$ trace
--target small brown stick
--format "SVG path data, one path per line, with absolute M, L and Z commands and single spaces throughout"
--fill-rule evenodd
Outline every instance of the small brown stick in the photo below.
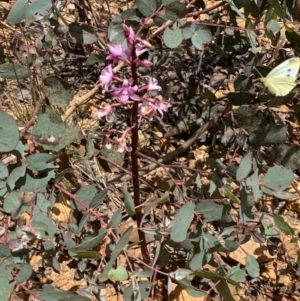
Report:
M 20 133 L 19 138 L 22 138 L 27 132 L 30 127 L 34 124 L 36 120 L 41 107 L 44 101 L 44 98 L 40 98 L 40 99 L 37 103 L 32 115 L 32 117 L 26 125 L 22 130 Z

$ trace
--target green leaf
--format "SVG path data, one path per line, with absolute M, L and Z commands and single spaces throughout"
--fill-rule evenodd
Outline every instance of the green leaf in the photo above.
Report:
M 203 47 L 204 43 L 207 43 L 211 41 L 212 37 L 212 35 L 209 29 L 201 28 L 199 29 L 197 29 L 194 33 L 191 40 L 193 44 L 197 49 L 202 50 L 203 50 Z
M 57 158 L 54 155 L 45 153 L 38 153 L 30 155 L 26 158 L 27 168 L 31 169 L 33 171 L 42 171 L 48 168 L 54 168 L 54 165 L 49 163 L 54 161 Z
M 29 5 L 27 8 L 25 15 L 25 19 L 27 23 L 30 23 L 34 21 L 34 20 L 41 19 L 45 16 L 47 16 L 51 14 L 53 10 L 51 8 L 53 4 L 51 0 L 33 0 Z
M 161 3 L 165 6 L 167 6 L 174 2 L 177 2 L 177 0 L 162 0 Z
M 24 263 L 22 264 L 17 266 L 19 270 L 18 274 L 16 278 L 16 283 L 17 285 L 28 280 L 31 276 L 33 272 L 32 266 L 26 263 Z
M 280 28 L 278 23 L 277 20 L 273 19 L 272 19 L 267 23 L 266 27 L 269 31 L 273 32 L 274 35 L 280 31 Z
M 283 217 L 280 216 L 276 214 L 274 214 L 274 222 L 276 227 L 281 231 L 288 235 L 295 236 L 294 229 L 289 226 L 284 220 Z
M 241 201 L 233 194 L 235 193 L 232 193 L 231 188 L 226 185 L 224 188 L 224 196 L 228 197 L 230 199 L 231 203 L 240 204 Z
M 229 203 L 227 201 L 223 200 L 216 202 L 218 201 L 210 200 L 205 200 L 198 203 L 197 203 L 195 207 L 195 211 L 199 214 L 203 215 L 204 218 L 203 223 L 208 223 L 214 221 L 221 220 L 223 216 L 224 217 L 230 213 L 231 207 Z
M 64 170 L 56 175 L 55 180 L 55 184 L 57 184 L 61 182 L 66 174 L 71 173 L 75 172 L 74 171 L 73 168 L 68 168 Z
M 299 54 L 300 52 L 300 35 L 296 32 L 294 31 L 290 32 L 286 31 L 285 34 L 285 35 L 287 39 L 290 43 L 293 49 L 295 49 Z
M 166 46 L 170 48 L 174 48 L 180 45 L 183 40 L 182 32 L 180 28 L 179 29 L 176 23 L 175 23 L 172 28 L 166 28 L 163 35 L 163 39 Z
M 243 158 L 237 170 L 236 178 L 238 182 L 246 178 L 250 173 L 252 169 L 252 152 L 248 152 Z
M 196 24 L 192 22 L 186 22 L 181 28 L 184 39 L 190 39 L 193 35 L 196 29 Z M 212 92 L 207 89 L 205 89 L 205 93 L 209 93 L 213 94 Z M 206 98 L 206 95 L 205 96 Z
M 7 301 L 11 300 L 11 295 L 13 291 L 15 284 L 15 282 L 9 269 L 8 268 L 11 264 L 11 260 L 7 259 L 3 259 L 0 263 L 0 275 L 1 275 L 0 279 L 1 295 L 1 301 Z
M 98 41 L 98 37 L 91 27 L 89 25 L 85 24 L 80 24 L 76 22 L 74 22 L 69 25 L 69 33 L 77 42 L 78 43 L 82 45 L 87 45 L 92 44 Z
M 3 179 L 9 176 L 7 175 L 9 174 L 7 166 L 1 161 L 0 162 L 0 179 Z
M 287 136 L 286 135 L 286 127 L 283 125 L 267 125 L 267 126 L 259 128 L 258 130 L 252 132 L 249 137 L 249 141 L 254 144 L 267 145 L 277 143 L 281 143 L 285 141 Z
M 240 269 L 240 265 L 238 264 L 239 265 L 232 267 L 229 271 L 228 270 L 227 277 L 236 282 L 244 282 L 246 279 L 246 272 L 244 270 Z
M 90 204 L 90 208 L 94 208 L 98 206 L 103 203 L 103 202 L 107 195 L 108 189 L 106 189 L 108 188 L 104 189 L 100 192 L 94 196 Z
M 58 273 L 60 272 L 61 268 L 60 269 L 60 264 L 58 260 L 54 255 L 52 258 L 52 266 L 54 270 Z
M 6 257 L 10 256 L 11 253 L 9 247 L 7 245 L 3 244 L 0 243 L 0 257 L 1 259 Z
M 43 235 L 44 238 L 50 238 L 54 237 L 55 233 L 56 233 L 56 229 L 53 223 L 52 219 L 48 218 L 45 214 L 39 212 L 33 215 L 32 222 L 33 227 L 37 230 L 40 230 Z M 41 225 L 46 225 L 47 228 L 45 230 L 44 227 Z
M 189 263 L 189 267 L 193 270 L 197 270 L 201 268 L 207 264 L 208 264 L 212 257 L 212 253 L 210 251 L 204 250 L 202 250 L 198 253 L 194 254 L 194 255 L 190 261 Z
M 103 272 L 100 274 L 99 279 L 101 282 L 106 280 L 108 276 L 108 274 L 115 262 L 120 253 L 121 253 L 127 244 L 128 244 L 130 235 L 133 229 L 133 227 L 129 227 L 124 233 L 118 242 L 114 249 L 112 253 L 111 258 L 107 264 Z
M 53 256 L 56 254 L 56 249 L 54 245 L 50 240 L 47 240 L 43 242 L 43 246 L 45 251 L 49 254 Z
M 80 233 L 85 225 L 86 225 L 88 220 L 89 220 L 90 216 L 91 215 L 89 211 L 87 211 L 83 216 L 81 219 L 79 224 L 75 231 L 75 233 L 73 230 L 73 233 L 77 234 L 81 234 Z
M 0 65 L 0 77 L 3 77 L 7 79 L 16 79 L 18 80 L 27 78 L 29 75 L 28 70 L 26 67 L 13 63 L 5 63 Z
M 66 298 L 70 297 L 71 298 L 75 298 L 76 296 L 76 294 L 71 292 L 67 292 L 56 289 L 51 285 L 49 284 L 45 284 L 42 289 L 37 290 L 33 290 L 34 293 L 38 295 L 41 300 L 54 301 L 58 301 L 63 299 L 61 298 Z
M 8 152 L 13 150 L 17 145 L 19 141 L 19 132 L 18 127 L 15 121 L 11 116 L 4 112 L 0 110 L 0 152 Z M 1 65 L 0 67 L 0 73 L 1 71 Z M 1 77 L 1 72 L 0 75 Z
M 169 273 L 169 276 L 173 278 L 177 281 L 178 280 L 182 280 L 188 277 L 192 272 L 191 270 L 182 268 L 178 268 L 176 271 L 172 272 Z
M 111 228 L 115 228 L 116 227 L 121 223 L 122 219 L 122 209 L 118 209 L 113 215 L 110 221 L 107 226 L 107 229 Z
M 24 177 L 20 178 L 18 182 L 15 184 L 18 184 L 18 187 L 21 191 L 26 192 L 32 192 L 37 191 L 41 193 L 45 193 L 49 182 L 53 177 L 54 179 L 55 173 L 54 168 L 46 168 L 48 169 L 42 171 L 37 174 L 29 170 L 28 169 Z
M 253 195 L 255 202 L 257 202 L 261 196 L 261 192 L 259 188 L 259 184 L 258 169 L 256 169 L 254 173 L 250 176 L 252 177 L 247 178 L 246 182 L 247 186 L 250 186 L 252 190 Z
M 93 54 L 89 55 L 89 56 L 86 61 L 86 65 L 89 66 L 94 65 L 92 64 L 98 63 L 100 65 L 104 65 L 105 63 L 105 56 L 104 56 L 100 54 Z
M 118 152 L 117 147 L 116 145 L 112 145 L 111 149 L 106 148 L 108 147 L 103 147 L 100 151 L 101 155 L 110 161 L 122 166 L 124 162 L 124 152 L 122 153 Z M 106 171 L 111 172 L 115 170 L 117 170 L 115 166 L 108 162 L 104 160 L 99 160 L 99 162 L 104 169 Z
M 245 18 L 243 14 L 241 12 L 236 6 L 233 0 L 226 0 L 226 1 L 237 14 L 244 20 Z
M 168 21 L 163 11 L 158 12 L 153 18 L 153 21 L 156 26 L 161 26 L 166 22 Z
M 189 295 L 193 297 L 198 298 L 202 297 L 206 295 L 206 293 L 205 291 L 196 289 L 191 283 L 190 280 L 186 279 L 181 279 L 183 280 L 177 280 L 178 284 L 183 288 L 184 288 Z
M 127 190 L 127 185 L 125 184 L 123 189 L 122 190 L 122 191 L 124 198 L 125 207 L 126 211 L 130 216 L 134 216 L 135 214 L 135 208 L 133 200 L 131 196 Z
M 216 286 L 216 288 L 219 293 L 225 301 L 235 301 L 235 299 L 233 297 L 229 288 L 226 280 L 220 280 Z
M 155 0 L 135 0 L 134 2 L 138 9 L 143 15 L 143 16 L 148 17 L 153 14 L 157 10 L 158 6 L 158 2 Z
M 41 211 L 42 213 L 46 214 L 50 211 L 51 205 L 48 198 L 47 200 L 44 195 L 45 194 L 39 193 L 37 195 L 36 201 L 36 205 L 34 209 L 34 213 Z
M 259 265 L 255 257 L 249 254 L 248 253 L 246 260 L 246 269 L 248 273 L 252 278 L 256 278 L 259 277 L 260 273 L 260 270 Z
M 279 3 L 278 0 L 267 0 L 270 5 L 278 17 L 279 17 L 284 19 L 285 17 L 285 13 L 284 13 L 282 8 Z
M 210 186 L 209 190 L 209 194 L 213 194 L 217 189 L 223 187 L 223 184 L 220 179 L 217 173 L 215 172 L 213 172 L 211 176 Z
M 70 251 L 74 253 L 84 252 L 92 249 L 100 244 L 104 239 L 107 233 L 106 229 L 100 229 L 97 236 L 84 242 L 83 243 L 72 248 L 70 248 Z
M 273 148 L 270 154 L 271 157 L 274 158 L 275 162 L 277 165 L 281 165 L 287 169 L 295 170 L 300 168 L 300 150 L 299 146 L 295 145 L 294 145 L 281 144 L 274 147 Z
M 138 288 L 135 288 L 133 287 L 133 283 L 130 284 L 124 291 L 123 297 L 125 301 L 130 301 L 134 300 L 137 301 L 138 299 L 134 296 L 137 292 L 136 290 L 138 289 L 138 293 L 140 297 L 140 300 L 146 300 L 146 299 L 149 295 L 151 286 L 152 284 L 151 282 L 146 280 L 143 280 L 138 282 Z
M 278 192 L 273 192 L 273 195 L 277 198 L 285 200 L 289 200 L 297 197 L 296 195 L 288 192 L 280 191 L 276 191 Z
M 166 10 L 165 12 L 167 19 L 175 21 L 178 19 L 181 19 L 185 17 L 188 11 L 185 5 L 182 3 L 178 1 L 173 1 L 173 2 L 166 6 Z
M 195 204 L 193 203 L 187 203 L 179 209 L 178 213 L 176 215 L 174 222 L 174 224 L 170 231 L 171 239 L 176 242 L 180 242 L 185 240 L 187 235 L 187 232 L 191 223 L 193 219 L 194 215 Z
M 91 185 L 87 185 L 82 187 L 76 192 L 75 196 L 81 200 L 88 208 L 90 203 L 91 203 L 97 192 L 95 186 Z M 81 204 L 74 200 L 72 200 L 71 199 L 70 204 L 72 208 L 73 209 L 81 211 L 82 210 L 86 210 L 86 207 L 82 206 Z
M 288 170 L 280 166 L 275 166 L 270 168 L 269 168 L 267 173 L 260 181 L 260 183 L 262 191 L 268 194 L 273 194 L 273 192 L 283 191 L 285 189 L 291 184 L 294 179 L 294 173 L 290 170 Z
M 257 48 L 256 47 L 257 36 L 255 32 L 255 30 L 246 30 L 245 33 L 246 37 L 252 48 L 253 49 Z M 249 18 L 247 18 L 246 21 L 245 28 L 248 29 L 255 29 L 256 26 L 254 22 Z
M 108 278 L 112 281 L 123 281 L 129 278 L 130 274 L 129 273 L 123 266 L 120 266 L 116 269 L 111 269 L 108 274 Z
M 220 280 L 224 280 L 224 277 L 216 272 L 207 270 L 207 269 L 199 271 L 194 271 L 194 275 L 198 276 L 199 277 L 205 278 L 217 281 Z
M 34 127 L 33 130 L 33 134 L 36 135 L 46 135 L 50 137 L 52 136 L 55 138 L 57 138 L 65 132 L 66 128 L 65 124 L 62 121 L 60 116 L 57 112 L 48 110 L 50 111 L 46 112 L 48 113 L 40 114 L 37 119 L 37 123 Z
M 141 17 L 142 17 L 139 10 L 136 8 L 130 8 L 122 12 L 121 13 L 121 18 L 124 20 L 132 22 L 141 22 Z
M 21 22 L 25 17 L 25 15 L 28 5 L 28 0 L 17 0 L 14 4 L 12 8 L 10 10 L 7 16 L 7 21 L 13 24 L 17 24 Z
M 3 208 L 6 213 L 11 213 L 15 212 L 15 214 L 14 218 L 18 218 L 22 212 L 21 210 L 23 203 L 23 201 L 21 193 L 16 191 L 13 191 L 7 195 L 4 200 Z M 26 210 L 28 207 L 27 205 Z
M 70 101 L 73 99 L 74 93 L 74 86 L 64 81 L 60 78 L 56 76 L 49 76 L 44 79 L 44 88 L 46 97 L 47 97 L 52 105 L 64 108 L 68 106 Z

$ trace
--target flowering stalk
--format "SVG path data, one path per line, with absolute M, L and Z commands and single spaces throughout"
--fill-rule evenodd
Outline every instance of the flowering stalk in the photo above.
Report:
M 134 202 L 135 206 L 137 223 L 138 229 L 139 239 L 141 242 L 141 249 L 143 256 L 144 261 L 149 264 L 150 259 L 146 243 L 146 239 L 145 234 L 141 229 L 142 216 L 140 196 L 139 170 L 138 163 L 138 107 L 139 103 L 134 101 L 132 108 L 132 115 L 131 113 L 132 121 L 132 149 L 131 153 L 132 167 L 132 177 L 134 193 Z M 131 53 L 132 57 L 132 63 L 131 68 L 133 81 L 134 85 L 138 85 L 137 66 L 135 62 L 137 58 L 134 45 L 132 45 L 132 49 Z
M 131 127 L 124 131 L 119 138 L 115 136 L 111 140 L 110 136 L 115 135 L 119 135 L 119 131 L 111 129 L 104 136 L 102 143 L 109 149 L 114 142 L 118 145 L 118 151 L 122 152 L 129 149 L 126 144 L 127 136 L 131 131 L 131 148 L 132 174 L 134 193 L 134 202 L 136 210 L 136 216 L 139 232 L 139 238 L 141 242 L 141 248 L 145 263 L 150 261 L 146 243 L 145 234 L 141 229 L 142 215 L 142 208 L 140 198 L 139 167 L 138 164 L 138 127 L 142 118 L 147 118 L 151 120 L 158 111 L 163 118 L 163 114 L 171 105 L 158 94 L 161 90 L 156 79 L 149 76 L 144 77 L 149 82 L 139 87 L 138 67 L 150 68 L 153 64 L 147 60 L 142 60 L 138 57 L 149 49 L 144 47 L 152 47 L 148 42 L 135 36 L 133 29 L 124 25 L 124 30 L 127 43 L 127 48 L 123 48 L 120 44 L 108 45 L 110 53 L 106 59 L 110 60 L 114 63 L 122 62 L 131 67 L 131 79 L 122 79 L 113 74 L 113 69 L 110 64 L 102 70 L 99 80 L 103 83 L 105 88 L 117 101 L 117 103 L 109 104 L 102 104 L 98 116 L 105 117 L 108 123 L 113 110 L 121 105 L 131 107 Z

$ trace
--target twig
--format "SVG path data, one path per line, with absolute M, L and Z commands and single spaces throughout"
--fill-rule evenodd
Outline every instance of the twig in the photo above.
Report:
M 40 301 L 42 301 L 42 299 L 35 293 L 24 285 L 22 284 L 18 285 L 24 290 L 31 295 L 36 299 Z
M 65 189 L 59 185 L 58 184 L 54 184 L 54 186 L 62 192 L 69 196 L 69 197 L 73 199 L 86 209 L 88 211 L 94 215 L 94 216 L 98 218 L 102 226 L 106 226 L 106 224 L 103 220 L 101 214 L 100 214 L 88 206 L 81 200 L 76 196 L 73 194 L 69 192 Z
M 36 120 L 41 107 L 45 99 L 41 97 L 36 106 L 33 112 L 32 117 L 26 125 L 22 130 L 20 133 L 19 138 L 22 138 L 26 133 L 30 127 L 34 124 Z

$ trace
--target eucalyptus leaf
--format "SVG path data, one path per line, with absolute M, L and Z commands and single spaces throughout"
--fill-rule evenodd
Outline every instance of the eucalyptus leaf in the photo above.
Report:
M 3 179 L 9 176 L 7 175 L 9 174 L 7 166 L 1 161 L 0 162 L 0 179 Z
M 256 278 L 259 277 L 260 273 L 259 265 L 256 259 L 253 255 L 249 254 L 248 253 L 246 260 L 246 269 L 248 273 L 252 278 Z
M 135 0 L 135 4 L 140 12 L 144 15 L 142 16 L 149 17 L 151 14 L 152 16 L 158 7 L 158 2 L 155 0 Z
M 19 284 L 28 280 L 31 276 L 33 272 L 33 270 L 30 264 L 24 263 L 22 264 L 17 266 L 17 267 L 19 271 L 16 280 L 16 284 Z
M 122 218 L 122 209 L 118 209 L 113 215 L 110 221 L 107 226 L 108 230 L 110 228 L 114 228 L 118 226 L 119 226 L 120 222 L 121 224 Z
M 127 244 L 128 244 L 130 235 L 133 229 L 133 227 L 129 227 L 124 233 L 120 239 L 115 247 L 111 256 L 111 258 L 107 264 L 103 272 L 100 274 L 99 279 L 100 281 L 104 281 L 108 278 L 108 274 L 115 262 L 117 258 L 123 250 Z
M 0 77 L 3 77 L 7 79 L 15 79 L 19 80 L 27 78 L 29 75 L 28 70 L 26 67 L 13 63 L 5 63 L 0 65 Z
M 108 278 L 112 281 L 123 281 L 129 278 L 129 272 L 122 266 L 120 266 L 116 269 L 111 269 L 108 274 Z
M 64 81 L 60 78 L 56 76 L 49 76 L 44 79 L 44 85 L 45 93 L 51 104 L 55 106 L 61 107 L 63 108 L 68 106 L 69 102 L 73 99 L 74 93 L 74 86 Z
M 71 248 L 70 251 L 74 253 L 82 252 L 90 250 L 99 245 L 104 239 L 107 233 L 106 229 L 100 229 L 97 236 L 86 241 L 82 243 L 81 244 Z
M 195 204 L 191 203 L 187 203 L 179 209 L 178 213 L 177 213 L 175 218 L 173 227 L 171 229 L 170 236 L 171 234 L 171 239 L 176 242 L 180 242 L 185 240 L 187 235 L 187 232 L 189 228 L 191 222 L 192 222 L 194 215 Z
M 288 170 L 283 167 L 279 166 L 275 166 L 269 168 L 266 175 L 261 179 L 260 178 L 261 187 L 262 191 L 266 193 L 271 194 L 274 192 L 280 192 L 287 188 L 291 184 L 295 177 L 293 172 L 290 170 Z
M 238 181 L 240 181 L 244 179 L 248 176 L 252 169 L 252 152 L 250 152 L 246 154 L 241 161 L 241 162 L 237 170 L 237 172 L 236 176 Z
M 131 216 L 135 215 L 135 208 L 133 200 L 131 196 L 127 190 L 127 185 L 124 185 L 124 189 L 123 187 L 122 191 L 124 198 L 125 208 L 127 213 Z
M 163 39 L 167 47 L 172 48 L 178 47 L 181 43 L 183 40 L 182 32 L 180 28 L 179 28 L 174 24 L 172 28 L 166 28 L 163 35 Z
M 21 22 L 25 17 L 25 15 L 28 5 L 29 5 L 28 0 L 17 0 L 14 4 L 12 8 L 10 10 L 7 16 L 7 21 L 13 24 L 17 24 Z
M 18 127 L 14 119 L 9 115 L 1 110 L 0 111 L 0 152 L 8 152 L 13 150 L 17 145 L 19 141 L 19 132 Z M 1 64 L 0 66 L 0 77 L 1 75 Z
M 274 222 L 277 228 L 281 231 L 288 235 L 294 236 L 295 234 L 294 229 L 289 226 L 280 215 L 274 214 Z

